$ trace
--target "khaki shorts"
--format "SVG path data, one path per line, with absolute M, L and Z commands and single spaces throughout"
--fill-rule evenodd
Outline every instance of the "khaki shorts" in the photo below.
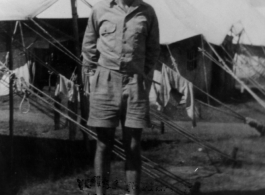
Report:
M 90 111 L 89 116 L 88 125 L 94 127 L 117 127 L 120 120 L 126 127 L 137 128 L 142 128 L 146 127 L 147 123 L 147 118 L 148 112 L 147 106 L 149 106 L 147 100 L 148 95 L 145 86 L 143 76 L 136 74 L 128 74 L 122 73 L 102 67 L 98 66 L 94 76 L 93 77 L 91 82 L 90 105 Z

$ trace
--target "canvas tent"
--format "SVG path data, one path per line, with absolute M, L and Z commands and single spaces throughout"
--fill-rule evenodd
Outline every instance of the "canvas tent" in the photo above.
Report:
M 0 1 L 0 21 L 2 21 L 0 27 L 2 30 L 2 32 L 6 31 L 7 25 L 7 23 L 2 22 L 4 21 L 12 21 L 23 20 L 27 20 L 34 17 L 42 12 L 49 7 L 54 4 L 57 0 L 29 0 L 25 1 L 11 0 L 6 0 L 4 1 Z M 2 60 L 5 55 L 6 50 L 5 46 L 7 45 L 5 44 L 6 38 L 6 33 L 1 33 L 0 37 L 1 45 L 1 50 L 2 56 L 0 59 Z
M 169 44 L 189 38 L 194 36 L 203 34 L 208 41 L 214 44 L 221 44 L 224 39 L 226 35 L 226 31 L 224 34 L 224 30 L 220 30 L 220 28 L 213 23 L 215 22 L 210 22 L 208 18 L 193 7 L 185 0 L 155 0 L 157 1 L 151 0 L 143 0 L 147 3 L 151 5 L 155 10 L 158 17 L 159 24 L 160 28 L 160 44 Z M 91 5 L 95 5 L 100 0 L 87 0 Z M 200 25 L 203 20 L 204 26 Z
M 262 10 L 265 3 L 260 1 L 254 0 L 237 0 L 233 1 L 225 0 L 220 1 L 216 0 L 192 0 L 182 1 L 170 0 L 166 3 L 170 4 L 169 8 L 174 11 L 176 17 L 182 21 L 187 26 L 203 35 L 204 39 L 209 42 L 220 46 L 226 39 L 227 34 L 234 36 L 233 42 L 236 44 L 247 45 L 247 50 L 251 49 L 250 56 L 246 57 L 246 51 L 242 56 L 242 51 L 238 56 L 237 54 L 236 62 L 238 66 L 234 67 L 240 79 L 244 76 L 252 74 L 254 78 L 261 74 L 258 82 L 264 80 L 260 78 L 264 76 L 264 65 L 261 64 L 264 62 L 264 48 L 262 49 L 265 43 L 265 17 L 254 9 L 253 4 L 259 5 L 258 9 Z M 213 88 L 219 88 L 217 96 L 221 97 L 221 94 L 225 94 L 233 89 L 235 83 L 232 77 L 215 65 L 213 67 L 212 73 L 215 79 L 213 82 Z M 229 61 L 233 61 L 226 54 L 227 51 L 224 52 L 222 48 L 219 50 L 221 55 Z M 244 72 L 238 69 L 239 65 L 244 65 Z M 215 28 L 219 28 L 219 33 L 215 33 Z M 233 66 L 231 63 L 230 65 L 231 69 Z M 261 46 L 259 50 L 257 46 Z M 233 52 L 229 55 L 233 56 Z M 175 8 L 174 5 L 178 5 Z M 231 29 L 232 33 L 230 34 Z M 244 62 L 242 59 L 243 56 Z
M 39 19 L 39 22 L 45 22 L 40 25 L 45 27 L 50 34 L 55 37 L 56 41 L 62 42 L 66 42 L 69 40 L 73 41 L 72 28 L 72 17 L 71 0 L 39 0 L 33 1 L 29 0 L 22 2 L 15 0 L 9 0 L 11 1 L 0 2 L 1 7 L 0 8 L 0 14 L 2 13 L 5 17 L 2 19 L 9 20 L 27 20 L 36 17 Z M 39 58 L 44 59 L 47 52 L 46 51 L 52 44 L 49 42 L 56 42 L 48 37 L 48 40 L 42 37 L 35 32 L 28 28 L 23 25 L 24 36 L 24 42 L 26 47 L 30 47 L 31 51 L 36 50 L 35 54 Z M 20 33 L 18 29 L 16 36 L 14 40 L 15 46 L 13 47 L 14 59 L 14 68 L 18 67 L 25 63 L 25 55 L 23 55 L 23 49 L 21 43 Z M 87 21 L 86 21 L 90 14 L 90 8 L 86 1 L 82 0 L 77 0 L 76 3 L 78 13 L 78 17 L 84 18 L 81 22 L 84 26 Z M 42 74 L 38 76 L 39 80 L 44 80 L 48 75 L 48 70 L 42 71 L 37 71 L 37 74 Z M 1 44 L 1 50 L 0 59 L 3 60 L 6 53 L 5 44 Z M 0 40 L 5 43 L 5 33 L 3 33 L 3 36 L 0 36 Z M 42 66 L 36 66 L 37 68 L 42 69 Z M 47 25 L 54 28 L 47 28 L 46 23 Z M 32 26 L 36 31 L 36 26 L 32 25 Z M 2 26 L 4 28 L 5 24 L 4 22 Z M 37 31 L 41 33 L 41 30 Z
M 54 4 L 47 9 L 41 13 L 37 15 L 37 18 L 44 19 L 72 19 L 72 13 L 71 4 L 71 0 L 57 0 Z M 77 0 L 76 3 L 76 5 L 79 19 L 80 18 L 88 18 L 90 14 L 91 10 L 89 5 L 87 4 L 89 3 L 84 0 Z
M 221 0 L 223 1 L 215 0 L 169 0 L 161 2 L 157 1 L 146 0 L 149 4 L 154 5 L 159 4 L 157 7 L 157 12 L 162 12 L 159 8 L 162 4 L 166 4 L 167 10 L 171 10 L 171 15 L 173 14 L 176 20 L 180 21 L 182 23 L 189 29 L 196 33 L 204 36 L 205 40 L 213 44 L 218 45 L 222 44 L 226 36 L 232 28 L 236 34 L 240 33 L 243 30 L 240 42 L 242 44 L 261 45 L 265 45 L 265 37 L 264 33 L 265 29 L 265 18 L 251 6 L 250 2 L 253 2 L 250 0 Z M 173 20 L 166 20 L 169 21 L 175 21 Z M 162 33 L 163 31 L 162 27 L 161 29 Z
M 22 20 L 26 20 L 34 17 L 46 9 L 58 0 L 28 0 L 24 1 L 12 0 L 3 0 L 5 1 L 0 1 L 0 21 L 9 21 Z
M 29 20 L 29 18 L 33 18 L 37 16 L 37 18 L 49 18 L 53 19 L 57 18 L 61 19 L 65 18 L 69 19 L 72 18 L 71 4 L 71 0 L 27 0 L 23 1 L 15 0 L 4 0 L 0 2 L 0 15 L 1 21 Z M 77 0 L 77 9 L 79 18 L 88 18 L 90 13 L 90 9 L 88 3 L 84 0 Z
M 253 38 L 253 44 L 258 44 L 261 39 L 265 39 L 265 35 L 261 35 L 260 31 L 264 33 L 263 28 L 264 20 L 260 17 L 261 15 L 249 4 L 254 0 L 221 0 L 223 1 L 215 0 L 155 0 L 157 1 L 149 0 L 143 0 L 147 3 L 151 5 L 155 10 L 158 17 L 160 28 L 160 44 L 169 44 L 189 38 L 198 35 L 202 35 L 209 42 L 216 45 L 220 45 L 222 43 L 232 27 L 236 27 L 237 32 L 243 29 Z M 83 0 L 94 6 L 100 0 Z M 252 27 L 256 27 L 254 31 Z
M 264 48 L 265 44 L 264 40 L 265 24 L 265 2 L 261 0 L 248 0 L 252 8 L 257 11 L 253 14 L 246 14 L 246 20 L 245 24 L 248 25 L 245 29 L 246 33 L 241 36 L 239 40 L 240 45 L 239 45 L 237 54 L 235 60 L 236 64 L 235 71 L 238 77 L 248 84 L 249 87 L 259 88 L 264 91 L 265 77 L 265 52 Z M 239 84 L 237 87 L 241 87 Z
M 193 6 L 192 3 L 189 2 L 185 0 L 175 1 L 177 0 L 169 0 L 163 2 L 167 4 L 168 8 L 174 16 L 175 20 L 179 20 L 181 22 L 188 28 L 194 32 L 198 35 L 203 35 L 205 39 L 207 41 L 217 45 L 220 45 L 223 41 L 226 35 L 226 29 L 223 28 L 218 25 L 215 21 L 211 19 L 197 8 L 198 7 Z M 151 5 L 151 1 L 149 1 L 150 3 Z
M 218 45 L 222 44 L 229 31 L 233 26 L 237 33 L 243 29 L 247 32 L 252 31 L 255 33 L 247 33 L 254 36 L 252 43 L 260 42 L 260 40 L 263 36 L 256 36 L 258 31 L 251 28 L 251 24 L 253 25 L 250 18 L 257 17 L 258 14 L 249 5 L 248 0 L 233 0 L 235 1 L 224 0 L 220 1 L 216 0 L 155 0 L 157 1 L 149 0 L 143 0 L 152 5 L 157 13 L 160 27 L 160 44 L 170 44 L 201 35 L 207 41 L 213 44 Z M 34 1 L 33 5 L 38 4 L 37 9 L 34 11 L 24 8 L 23 3 L 14 3 L 15 0 L 8 1 L 12 3 L 1 6 L 4 8 L 9 5 L 13 5 L 16 9 L 25 10 L 26 14 L 22 17 L 20 19 L 32 17 L 38 14 L 37 18 L 71 18 L 72 16 L 70 4 L 70 0 L 67 4 L 64 0 L 43 0 Z M 87 18 L 90 14 L 90 9 L 87 3 L 93 5 L 99 1 L 97 0 L 77 0 L 78 17 Z M 261 17 L 259 24 L 261 26 L 263 20 Z M 246 24 L 246 27 L 242 27 L 242 24 Z M 11 19 L 16 17 L 13 16 L 8 18 Z M 209 84 L 211 79 L 208 75 L 207 78 L 209 77 Z M 211 69 L 206 71 L 210 73 Z M 27 0 L 27 5 L 30 4 Z M 48 9 L 44 10 L 44 8 L 50 8 Z M 15 13 L 19 11 L 14 11 Z M 177 58 L 177 53 L 175 58 Z
M 58 0 L 33 0 L 21 1 L 13 0 L 10 0 L 6 1 L 0 1 L 0 21 L 2 21 L 0 27 L 1 28 L 0 39 L 1 44 L 0 51 L 0 59 L 3 63 L 4 62 L 6 57 L 7 51 L 6 44 L 8 37 L 11 37 L 11 32 L 7 30 L 9 25 L 10 20 L 11 21 L 20 20 L 27 20 L 30 18 L 35 17 L 35 16 L 43 11 L 53 4 L 53 3 L 57 1 Z M 25 65 L 26 63 L 25 57 L 24 55 L 22 46 L 14 42 L 13 55 L 13 65 L 14 63 L 13 69 L 18 68 Z
M 174 12 L 171 11 L 166 1 L 162 0 L 158 0 L 154 1 L 150 0 L 146 0 L 144 1 L 152 5 L 156 11 L 157 16 L 158 18 L 160 30 L 160 43 L 163 44 L 169 44 L 182 40 L 198 35 L 198 32 L 195 31 L 187 26 L 175 17 Z

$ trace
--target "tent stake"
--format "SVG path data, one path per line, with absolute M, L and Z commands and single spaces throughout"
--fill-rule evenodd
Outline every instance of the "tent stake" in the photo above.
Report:
M 164 122 L 161 122 L 161 134 L 164 134 L 165 130 L 165 127 Z
M 190 190 L 190 191 L 189 195 L 196 195 L 200 194 L 200 190 L 201 184 L 200 182 L 195 182 L 193 186 Z

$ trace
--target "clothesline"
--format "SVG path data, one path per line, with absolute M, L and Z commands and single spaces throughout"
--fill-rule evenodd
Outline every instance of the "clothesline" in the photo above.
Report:
M 33 20 L 34 24 L 38 26 L 40 28 L 47 34 L 51 37 L 53 37 L 46 31 L 38 24 Z M 65 48 L 67 51 L 71 53 L 70 51 L 69 51 Z M 57 40 L 55 38 L 52 39 Z M 168 46 L 169 52 L 170 50 Z M 79 64 L 83 65 L 80 63 L 79 63 Z M 208 44 L 209 44 L 209 43 L 208 42 Z M 63 47 L 63 46 L 62 45 L 62 47 Z M 171 55 L 172 57 L 172 54 Z M 74 56 L 74 55 L 73 54 L 73 56 Z M 97 65 L 98 65 L 98 64 L 97 63 Z
M 56 43 L 60 46 L 61 46 L 62 52 L 64 52 L 71 56 L 71 58 L 77 62 L 78 64 L 82 66 L 82 63 L 80 59 L 70 51 L 64 46 L 55 38 L 49 33 L 39 24 L 33 19 L 31 19 L 32 22 L 47 35 Z M 25 25 L 35 32 L 37 32 L 32 28 L 31 28 L 27 25 L 24 23 Z M 39 33 L 37 33 L 41 36 L 43 36 Z
M 37 22 L 38 22 L 44 25 L 48 28 L 50 28 L 50 29 L 55 31 L 62 35 L 63 36 L 67 37 L 69 40 L 74 40 L 74 37 L 70 35 L 65 33 L 66 32 L 63 32 L 59 29 L 55 28 L 54 26 L 49 24 L 43 20 L 37 18 L 33 19 Z
M 198 90 L 205 92 L 199 88 L 195 85 L 194 84 L 195 88 L 200 89 Z M 43 63 L 40 64 L 46 66 L 46 65 L 43 61 Z M 204 93 L 208 96 L 210 95 L 206 92 Z M 219 102 L 221 105 L 225 105 L 223 103 Z M 51 67 L 45 67 L 49 69 Z M 58 73 L 57 73 L 58 75 L 60 74 Z M 212 96 L 211 98 L 213 98 Z M 227 106 L 226 108 L 228 108 Z M 173 69 L 173 71 L 174 71 L 174 70 Z M 231 110 L 230 109 L 230 111 L 231 111 Z
M 48 64 L 42 61 L 40 58 L 33 54 L 32 56 L 34 56 L 35 60 L 41 64 L 42 65 L 51 70 L 51 71 L 59 76 L 61 77 L 59 78 L 64 77 L 62 75 L 51 66 Z M 26 49 L 24 44 L 22 45 L 24 49 Z M 19 43 L 21 44 L 20 41 Z M 32 52 L 31 53 L 32 55 Z
M 69 57 L 77 63 L 82 66 L 82 62 L 78 59 L 77 59 L 76 55 L 75 57 L 72 56 L 75 55 L 70 52 L 69 54 L 68 49 L 66 52 L 64 49 L 65 47 L 63 46 L 59 47 L 53 42 L 48 39 L 32 28 L 28 25 L 24 23 L 23 24 L 37 34 L 45 40 L 49 42 L 52 45 L 58 49 L 67 56 Z M 57 44 L 62 45 L 58 42 L 60 41 L 56 41 Z
M 72 114 L 77 116 L 80 117 L 79 115 L 73 112 L 58 102 L 54 100 L 54 99 L 43 92 L 31 84 L 29 86 L 36 90 L 40 93 L 47 97 L 48 98 L 52 101 L 57 103 L 61 106 L 65 108 L 67 111 L 72 113 Z M 192 140 L 198 142 L 200 142 L 201 141 L 196 138 L 195 140 L 193 136 L 188 133 L 182 131 L 184 130 L 178 126 L 177 127 L 175 123 L 172 127 L 172 124 L 170 124 L 172 128 L 173 127 L 177 129 L 176 130 L 183 134 L 184 132 L 184 135 L 188 137 Z M 213 149 L 213 148 L 211 145 L 210 147 L 201 142 L 200 144 L 205 146 L 206 147 L 210 149 L 212 149 L 217 152 L 221 154 L 222 156 L 226 156 L 228 159 L 232 157 L 227 156 L 229 155 L 224 154 L 217 149 Z M 161 120 L 168 123 L 167 120 L 171 120 L 165 115 L 162 116 L 167 118 L 166 120 L 162 120 L 161 115 L 160 118 Z M 31 92 L 32 94 L 36 93 L 34 91 L 28 88 L 27 90 Z M 57 111 L 59 110 L 55 108 L 57 112 L 61 113 L 61 111 Z M 81 120 L 84 120 L 86 119 L 83 119 L 81 116 Z M 71 121 L 73 120 L 72 118 Z M 75 121 L 74 123 L 76 123 Z
M 194 85 L 196 88 L 202 91 L 204 90 L 202 90 L 195 85 Z M 210 95 L 206 92 L 204 93 L 207 94 L 208 97 Z M 222 102 L 221 105 L 224 105 Z
M 33 56 L 35 60 L 45 67 L 49 69 L 56 74 L 59 75 L 60 73 L 53 68 L 53 67 L 48 64 L 47 64 L 36 55 L 35 56 L 34 52 L 31 52 L 28 50 L 27 46 L 26 48 L 22 46 L 24 45 L 19 41 L 16 41 L 19 45 L 23 47 L 23 50 L 24 49 L 30 52 L 30 53 L 31 55 L 32 56 Z M 6 34 L 7 36 L 12 37 L 12 36 L 8 34 L 8 32 L 3 29 L 2 29 Z
M 46 65 L 44 62 L 40 64 L 46 66 L 47 64 Z M 52 67 L 45 67 L 49 69 L 50 68 Z M 199 88 L 195 86 L 197 85 L 193 85 L 197 88 Z M 210 95 L 208 93 L 205 94 Z M 58 73 L 57 73 L 58 75 L 60 74 Z M 54 71 L 53 69 L 52 71 Z M 39 59 L 38 58 L 38 60 L 39 60 Z M 173 69 L 173 71 L 174 71 L 174 70 Z
M 226 105 L 220 101 L 216 98 L 215 98 L 208 93 L 198 87 L 194 84 L 193 86 L 197 89 L 205 94 L 209 97 L 217 102 L 221 105 L 225 107 L 225 108 L 233 113 L 245 123 L 254 128 L 259 132 L 262 136 L 265 135 L 265 126 L 258 121 L 254 119 L 247 117 L 245 117 L 241 115 L 234 111 Z M 222 66 L 212 57 L 210 57 L 210 61 L 211 60 L 217 64 L 217 65 Z M 220 67 L 230 72 L 231 70 L 227 67 Z M 257 97 L 254 92 L 250 91 L 252 95 L 256 96 Z M 211 49 L 213 50 L 213 47 L 208 43 Z M 168 66 L 173 72 L 174 70 Z M 216 52 L 214 49 L 216 55 L 218 55 L 220 57 Z M 233 77 L 234 77 L 233 73 L 231 73 Z M 208 57 L 210 56 L 205 56 Z
M 226 105 L 219 100 L 203 90 L 194 84 L 192 85 L 201 92 L 203 93 L 209 97 L 216 102 L 225 107 L 225 108 L 233 113 L 239 117 L 243 119 L 245 118 L 245 117 L 239 114 L 233 110 L 229 108 L 230 107 Z M 174 69 L 170 68 L 171 67 L 167 65 L 167 67 L 173 71 L 175 71 Z M 183 77 L 187 82 L 191 82 L 190 81 Z

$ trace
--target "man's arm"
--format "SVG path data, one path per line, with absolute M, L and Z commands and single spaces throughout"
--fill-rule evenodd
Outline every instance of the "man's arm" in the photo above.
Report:
M 154 10 L 152 9 L 150 9 L 150 26 L 148 30 L 148 34 L 146 42 L 146 52 L 145 71 L 146 76 L 152 69 L 156 63 L 159 57 L 160 50 L 159 35 L 159 29 L 157 17 Z
M 98 58 L 99 58 L 99 54 L 97 50 L 98 29 L 98 24 L 95 10 L 92 10 L 92 12 L 88 20 L 88 23 L 84 36 L 82 48 L 83 64 L 85 66 L 84 69 L 85 72 L 83 73 L 89 73 L 93 75 L 94 72 L 97 66 Z

